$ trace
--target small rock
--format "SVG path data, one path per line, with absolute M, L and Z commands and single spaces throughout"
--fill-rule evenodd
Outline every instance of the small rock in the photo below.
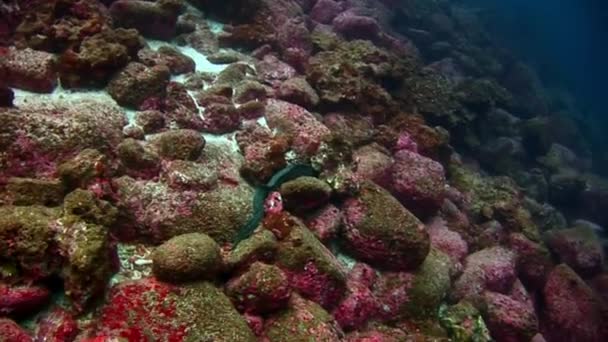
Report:
M 145 134 L 149 134 L 156 133 L 163 129 L 166 123 L 163 113 L 159 111 L 155 110 L 148 110 L 144 111 L 136 112 L 135 119 L 135 123 L 142 128 Z
M 263 336 L 264 340 L 271 342 L 310 341 L 331 342 L 340 340 L 341 332 L 333 317 L 317 304 L 293 294 L 289 303 L 289 308 L 281 312 L 275 316 L 271 316 L 266 323 Z
M 538 320 L 533 306 L 515 300 L 506 295 L 501 294 L 488 291 L 484 293 L 485 311 L 486 320 L 492 336 L 499 342 L 507 342 L 528 341 L 538 333 Z
M 474 253 L 468 256 L 465 261 L 465 267 L 463 273 L 456 281 L 452 289 L 451 298 L 457 301 L 461 299 L 478 299 L 484 290 L 489 290 L 505 294 L 509 292 L 516 278 L 516 256 L 512 251 L 501 247 L 491 247 Z
M 57 308 L 47 314 L 39 321 L 35 331 L 35 341 L 56 342 L 70 342 L 74 341 L 79 332 L 79 328 L 77 322 L 71 314 L 62 308 Z
M 172 130 L 161 133 L 151 138 L 151 141 L 158 151 L 159 155 L 163 158 L 171 160 L 195 160 L 200 156 L 205 144 L 205 140 L 198 131 L 183 129 Z
M 318 239 L 324 243 L 336 237 L 342 222 L 342 213 L 339 208 L 338 208 L 332 204 L 328 204 L 307 217 L 305 222 L 307 226 L 315 235 Z
M 142 64 L 135 62 L 131 62 L 109 82 L 107 89 L 108 92 L 116 102 L 122 106 L 133 108 L 137 108 L 147 99 L 153 97 L 165 97 L 165 90 L 170 78 L 170 71 L 165 65 L 159 65 L 149 68 Z
M 219 247 L 215 241 L 205 234 L 199 233 L 191 233 L 174 237 L 164 243 L 155 250 L 152 257 L 153 261 L 153 270 L 156 277 L 165 281 L 176 282 L 204 279 L 212 280 L 221 268 L 221 260 Z
M 597 274 L 603 270 L 604 262 L 604 253 L 602 244 L 593 229 L 589 227 L 576 227 L 571 229 L 552 230 L 547 233 L 547 242 L 552 251 L 557 255 L 561 262 L 565 263 L 572 268 L 579 274 L 584 277 L 591 277 Z
M 175 189 L 207 191 L 215 187 L 218 181 L 218 172 L 206 165 L 190 161 L 175 160 L 164 164 L 162 172 L 162 178 L 170 187 Z
M 170 46 L 162 46 L 156 51 L 149 49 L 143 49 L 138 52 L 139 61 L 149 67 L 152 67 L 156 65 L 163 65 L 167 66 L 173 75 L 187 74 L 195 71 L 195 63 L 193 59 Z
M 234 88 L 233 100 L 237 103 L 241 104 L 246 102 L 253 101 L 262 101 L 266 99 L 268 95 L 266 87 L 260 83 L 256 81 L 243 81 Z
M 305 211 L 317 208 L 326 203 L 329 199 L 331 195 L 332 189 L 326 182 L 314 177 L 299 177 L 299 178 L 283 183 L 280 187 L 280 193 L 285 203 L 285 207 L 289 210 L 300 211 Z
M 117 148 L 118 152 L 118 156 L 120 159 L 122 164 L 128 169 L 127 174 L 137 177 L 150 179 L 157 175 L 160 169 L 160 159 L 158 155 L 147 146 L 132 138 L 126 138 Z
M 223 134 L 232 132 L 238 129 L 241 123 L 240 120 L 239 112 L 233 104 L 214 103 L 205 106 L 203 122 L 203 131 L 215 134 Z
M 317 105 L 320 100 L 318 95 L 309 83 L 302 77 L 295 77 L 282 82 L 276 94 L 279 99 L 296 104 L 306 108 L 311 108 Z
M 250 237 L 239 243 L 235 249 L 231 251 L 226 260 L 226 265 L 231 269 L 246 269 L 251 264 L 257 261 L 272 261 L 276 252 L 278 247 L 276 238 L 273 233 L 268 230 L 261 230 L 263 231 L 256 232 Z
M 265 314 L 277 311 L 286 307 L 291 294 L 291 289 L 286 275 L 277 266 L 264 264 L 260 262 L 255 262 L 250 266 L 249 270 L 240 276 L 229 281 L 226 286 L 226 293 L 232 300 L 240 311 L 250 314 Z
M 310 15 L 311 19 L 316 21 L 322 24 L 330 24 L 335 17 L 343 10 L 340 2 L 332 0 L 318 0 L 314 6 L 311 10 Z
M 112 3 L 110 7 L 110 13 L 115 25 L 119 27 L 130 28 L 136 28 L 142 35 L 153 39 L 170 40 L 175 35 L 178 16 L 182 10 L 183 3 L 180 1 L 165 1 L 151 2 L 135 0 L 119 0 Z
M 339 15 L 332 20 L 332 25 L 337 32 L 349 39 L 364 39 L 374 41 L 378 41 L 381 33 L 381 29 L 377 21 L 370 17 L 357 15 L 350 10 Z
M 47 52 L 39 51 L 28 48 L 21 50 L 10 48 L 7 54 L 3 56 L 0 62 L 0 69 L 4 69 L 6 73 L 5 80 L 7 86 L 39 93 L 51 93 L 57 85 L 57 74 L 55 66 L 54 55 Z
M 210 55 L 207 56 L 207 60 L 211 63 L 216 64 L 228 64 L 235 63 L 240 61 L 242 57 L 239 53 L 233 50 L 228 50 L 230 51 L 219 51 Z

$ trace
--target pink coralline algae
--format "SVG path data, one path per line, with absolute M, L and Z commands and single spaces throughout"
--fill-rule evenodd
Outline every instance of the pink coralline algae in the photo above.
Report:
M 332 24 L 335 30 L 349 39 L 365 39 L 373 41 L 378 41 L 381 35 L 381 29 L 377 21 L 370 17 L 358 15 L 350 11 L 346 11 L 336 17 L 332 22 Z
M 276 129 L 292 138 L 292 147 L 296 153 L 305 156 L 309 156 L 315 153 L 320 146 L 323 139 L 330 134 L 329 129 L 304 108 L 291 103 L 279 100 L 269 99 L 266 108 L 266 118 L 270 127 Z
M 533 306 L 528 303 L 518 301 L 506 295 L 489 291 L 484 293 L 485 311 L 485 315 L 488 326 L 495 340 L 499 342 L 506 342 L 529 341 L 538 331 L 538 320 Z
M 560 261 L 565 263 L 572 268 L 579 274 L 585 277 L 590 277 L 597 274 L 602 271 L 604 264 L 604 248 L 592 228 L 584 227 L 578 227 L 576 228 L 550 231 L 547 235 L 549 248 L 558 256 Z
M 297 73 L 295 69 L 291 66 L 282 61 L 274 55 L 266 54 L 256 65 L 256 70 L 259 78 L 273 85 L 279 85 L 283 81 L 295 77 Z

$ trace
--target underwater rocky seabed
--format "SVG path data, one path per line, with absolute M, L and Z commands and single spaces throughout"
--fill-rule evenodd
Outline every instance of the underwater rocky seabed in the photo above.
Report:
M 592 160 L 585 138 L 563 111 L 568 106 L 549 96 L 532 70 L 491 41 L 473 13 L 446 1 L 298 0 L 161 0 L 157 1 L 35 0 L 0 3 L 0 81 L 0 273 L 0 341 L 491 341 L 604 341 L 608 339 L 608 274 L 604 263 L 603 228 L 608 222 L 608 187 L 605 180 L 590 172 Z M 235 246 L 235 237 L 260 210 L 266 211 L 258 230 Z M 288 165 L 311 165 L 316 176 L 303 176 Z M 264 205 L 256 189 L 273 191 Z

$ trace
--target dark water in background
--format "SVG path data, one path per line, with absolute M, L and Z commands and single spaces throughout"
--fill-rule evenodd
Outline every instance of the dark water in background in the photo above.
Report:
M 567 89 L 575 97 L 577 112 L 567 113 L 578 118 L 581 126 L 590 142 L 591 148 L 599 154 L 608 147 L 608 112 L 606 105 L 608 94 L 607 82 L 608 78 L 608 1 L 596 0 L 463 0 L 458 1 L 483 11 L 481 17 L 488 27 L 504 46 L 508 47 L 520 58 L 534 66 L 546 87 Z M 595 158 L 595 168 L 597 172 L 608 174 L 608 162 L 605 158 Z

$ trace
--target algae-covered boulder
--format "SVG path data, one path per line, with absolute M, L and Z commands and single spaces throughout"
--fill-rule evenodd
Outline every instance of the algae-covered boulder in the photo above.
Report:
M 280 192 L 285 203 L 286 209 L 299 211 L 317 208 L 321 205 L 325 204 L 331 195 L 331 187 L 325 182 L 314 177 L 299 177 L 299 178 L 283 183 L 280 188 Z
M 62 182 L 54 179 L 48 180 L 42 179 L 13 177 L 8 180 L 8 183 L 6 189 L 9 200 L 15 205 L 38 205 L 55 206 L 61 203 L 64 193 L 64 188 Z
M 221 265 L 220 249 L 216 242 L 206 234 L 198 233 L 191 233 L 174 237 L 165 242 L 155 250 L 152 257 L 153 261 L 153 270 L 156 277 L 162 280 L 173 282 L 201 279 L 207 279 L 212 280 L 220 269 Z
M 430 240 L 423 224 L 397 201 L 390 193 L 371 182 L 367 182 L 361 185 L 360 193 L 355 197 L 347 199 L 343 206 L 344 218 L 344 229 L 343 233 L 348 249 L 358 257 L 372 265 L 392 270 L 411 270 L 417 268 L 424 260 L 429 252 Z
M 487 342 L 492 341 L 490 334 L 481 314 L 472 303 L 466 301 L 462 301 L 457 304 L 452 306 L 442 305 L 439 311 L 439 319 L 441 324 L 447 331 L 450 337 L 455 341 L 470 341 Z
M 161 133 L 155 136 L 151 137 L 151 142 L 156 148 L 161 157 L 171 160 L 196 160 L 200 155 L 206 143 L 202 135 L 193 130 L 187 129 L 179 129 L 177 130 L 172 130 Z
M 199 282 L 181 286 L 170 285 L 151 278 L 145 278 L 140 280 L 125 282 L 113 287 L 106 303 L 101 310 L 101 315 L 92 329 L 87 333 L 90 337 L 140 340 L 151 334 L 157 340 L 162 341 L 177 338 L 184 341 L 252 342 L 256 340 L 244 318 L 239 315 L 223 292 L 212 284 L 207 282 Z
M 316 303 L 307 300 L 296 295 L 293 295 L 289 303 L 289 308 L 276 315 L 271 317 L 265 324 L 264 339 L 270 342 L 305 342 L 309 341 L 330 342 L 339 341 L 341 336 L 341 332 L 332 316 Z
M 568 265 L 583 277 L 590 277 L 602 271 L 604 264 L 604 249 L 600 240 L 591 227 L 576 227 L 571 229 L 552 230 L 547 233 L 547 241 L 550 248 L 558 257 L 560 261 Z

